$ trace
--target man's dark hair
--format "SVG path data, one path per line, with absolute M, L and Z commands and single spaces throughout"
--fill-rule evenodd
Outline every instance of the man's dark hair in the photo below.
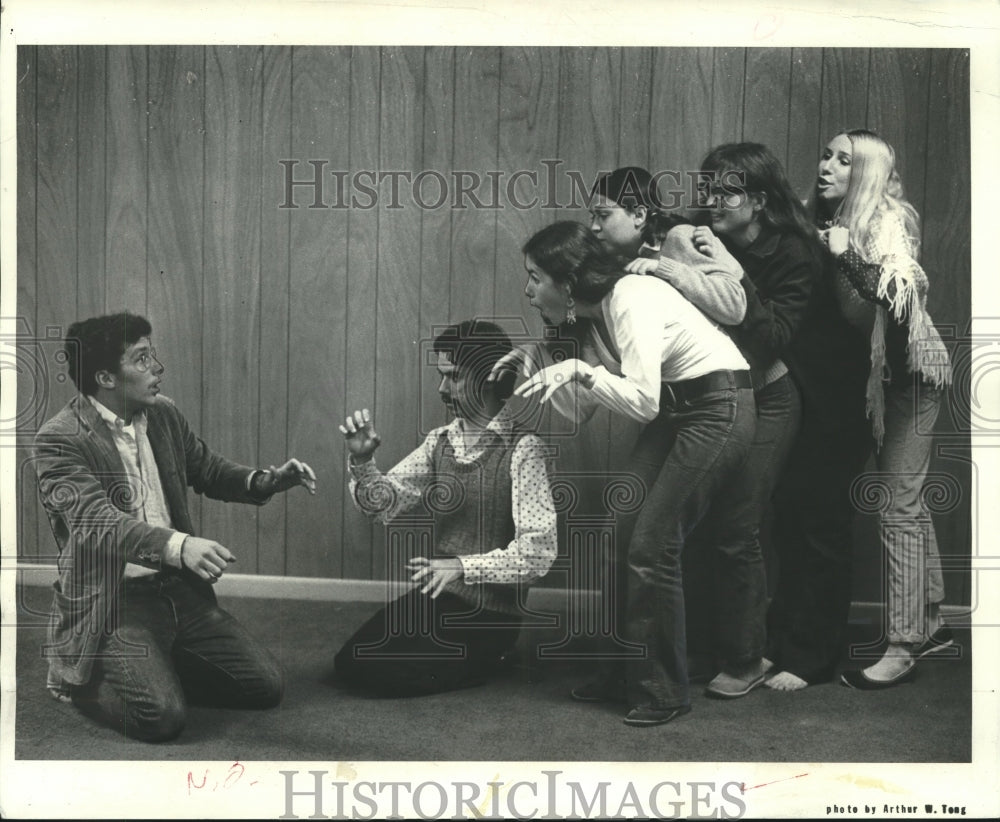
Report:
M 150 323 L 140 315 L 124 312 L 78 321 L 70 326 L 65 337 L 65 348 L 70 376 L 76 386 L 83 394 L 92 396 L 97 393 L 96 372 L 103 370 L 117 374 L 124 351 L 143 337 L 150 336 L 152 329 Z
M 497 399 L 503 401 L 511 396 L 516 378 L 516 370 L 505 371 L 495 383 L 487 383 L 486 380 L 496 363 L 514 348 L 508 336 L 496 323 L 476 318 L 451 325 L 442 331 L 434 340 L 432 350 L 436 353 L 446 354 L 457 368 L 467 373 L 467 378 L 471 380 L 476 397 L 487 387 L 492 386 Z

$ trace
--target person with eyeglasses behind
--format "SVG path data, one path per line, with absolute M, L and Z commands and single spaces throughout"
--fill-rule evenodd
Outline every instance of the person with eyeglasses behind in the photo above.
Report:
M 32 447 L 40 495 L 60 551 L 45 655 L 49 658 L 48 690 L 58 701 L 72 703 L 86 715 L 131 737 L 150 742 L 170 740 L 183 730 L 188 699 L 228 708 L 270 708 L 280 703 L 284 681 L 278 661 L 236 619 L 219 607 L 212 586 L 238 558 L 223 543 L 195 535 L 187 503 L 187 487 L 214 499 L 262 505 L 274 495 L 300 485 L 315 494 L 316 479 L 311 467 L 296 458 L 264 470 L 251 469 L 213 453 L 195 433 L 172 401 L 160 393 L 165 369 L 151 343 L 151 325 L 145 318 L 128 312 L 82 320 L 68 327 L 65 349 L 70 376 L 80 393 L 40 428 Z

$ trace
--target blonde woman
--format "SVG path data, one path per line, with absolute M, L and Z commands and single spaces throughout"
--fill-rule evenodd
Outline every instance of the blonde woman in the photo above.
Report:
M 941 619 L 939 609 L 944 594 L 939 555 L 933 525 L 920 499 L 932 447 L 929 433 L 937 419 L 943 388 L 951 382 L 950 358 L 926 309 L 928 278 L 919 263 L 920 237 L 919 216 L 903 195 L 892 146 L 871 131 L 853 130 L 836 135 L 823 150 L 812 204 L 817 218 L 827 223 L 820 236 L 835 261 L 834 286 L 845 318 L 870 336 L 871 366 L 864 399 L 876 442 L 876 467 L 889 497 L 882 518 L 882 544 L 888 560 L 888 646 L 882 658 L 866 669 L 845 671 L 840 680 L 849 687 L 868 690 L 884 688 L 914 679 L 916 660 L 952 644 L 951 632 Z

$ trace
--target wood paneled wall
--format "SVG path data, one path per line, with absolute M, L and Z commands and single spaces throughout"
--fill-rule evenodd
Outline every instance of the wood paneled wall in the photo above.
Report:
M 511 187 L 521 202 L 552 194 L 544 184 L 557 159 L 556 197 L 570 202 L 570 169 L 591 182 L 598 171 L 630 163 L 657 169 L 695 170 L 711 145 L 734 140 L 764 141 L 784 161 L 796 190 L 808 194 L 821 145 L 841 127 L 873 127 L 893 144 L 910 198 L 924 218 L 925 264 L 932 278 L 931 311 L 939 324 L 965 334 L 970 312 L 968 52 L 930 49 L 488 48 L 29 46 L 18 50 L 18 311 L 27 334 L 58 337 L 72 319 L 128 308 L 148 316 L 167 369 L 164 386 L 210 445 L 233 459 L 263 466 L 293 454 L 309 461 L 319 472 L 320 494 L 291 493 L 259 509 L 196 501 L 193 508 L 202 532 L 234 548 L 242 572 L 373 579 L 385 576 L 384 538 L 352 510 L 338 422 L 353 407 L 371 407 L 383 442 L 379 463 L 390 466 L 444 418 L 420 346 L 437 326 L 478 314 L 521 318 L 531 334 L 541 327 L 524 299 L 520 246 L 531 232 L 557 218 L 585 218 L 583 209 L 511 208 L 506 184 L 517 169 L 536 172 L 538 186 L 522 175 Z M 336 194 L 333 171 L 412 171 L 500 173 L 499 208 L 417 208 L 402 181 L 401 208 L 392 208 L 386 180 L 375 208 L 314 208 L 311 190 L 295 188 L 296 208 L 282 208 L 287 159 L 297 180 L 311 178 L 310 160 L 326 160 L 324 198 L 329 206 Z M 958 556 L 971 550 L 969 444 L 949 407 L 938 426 L 952 456 L 937 456 L 932 470 L 951 475 L 962 492 L 955 508 L 937 518 L 942 548 Z M 636 429 L 603 413 L 575 440 L 558 440 L 560 470 L 616 471 Z M 28 470 L 19 484 L 19 555 L 48 560 L 55 550 Z M 24 437 L 72 394 L 53 363 L 49 371 L 21 379 L 19 405 L 36 408 L 22 420 Z M 870 516 L 860 529 L 859 599 L 878 599 L 879 554 Z M 956 575 L 949 594 L 968 601 L 968 590 Z M 423 189 L 425 201 L 437 199 L 433 180 Z

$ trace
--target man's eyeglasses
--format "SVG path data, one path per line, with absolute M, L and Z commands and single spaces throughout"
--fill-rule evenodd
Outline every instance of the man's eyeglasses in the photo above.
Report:
M 144 351 L 135 358 L 132 362 L 135 368 L 141 372 L 146 372 L 151 368 L 154 362 L 158 361 L 156 349 L 151 347 L 148 351 Z

